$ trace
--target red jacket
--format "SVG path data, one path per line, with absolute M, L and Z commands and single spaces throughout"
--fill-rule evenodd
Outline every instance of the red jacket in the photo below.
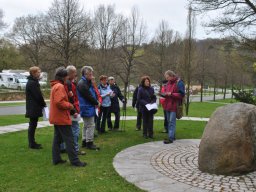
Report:
M 59 81 L 51 81 L 51 86 L 50 105 L 49 120 L 51 124 L 58 125 L 71 125 L 72 123 L 70 115 L 70 111 L 72 108 L 73 107 L 71 103 L 69 102 L 67 93 L 65 89 L 63 84 Z
M 77 113 L 80 113 L 79 102 L 77 93 L 76 84 L 74 82 L 70 81 L 71 83 L 73 96 L 72 97 L 74 102 L 73 104 L 75 108 Z M 65 84 L 65 89 L 67 93 L 69 93 L 68 86 L 68 84 Z
M 176 112 L 177 110 L 177 102 L 181 101 L 183 97 L 179 92 L 177 84 L 177 78 L 170 81 L 162 88 L 161 92 L 165 94 L 170 92 L 172 93 L 171 96 L 167 96 L 167 94 L 163 103 L 163 106 L 164 110 L 172 112 Z

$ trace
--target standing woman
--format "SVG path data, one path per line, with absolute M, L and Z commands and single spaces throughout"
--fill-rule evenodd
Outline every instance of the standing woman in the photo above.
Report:
M 146 107 L 147 104 L 155 103 L 156 101 L 156 97 L 154 94 L 154 89 L 151 87 L 150 82 L 150 78 L 147 76 L 143 76 L 141 82 L 141 86 L 138 90 L 137 101 L 139 104 L 139 109 L 142 114 L 143 122 L 143 137 L 146 138 L 150 137 L 149 138 L 153 139 L 153 122 L 154 112 L 151 110 L 150 112 Z
M 42 93 L 40 89 L 39 78 L 40 80 L 41 71 L 39 67 L 34 66 L 29 69 L 30 76 L 28 76 L 28 81 L 26 85 L 26 113 L 25 117 L 29 118 L 31 120 L 29 121 L 28 136 L 29 148 L 34 149 L 40 149 L 42 148 L 41 144 L 37 144 L 35 140 L 35 131 L 37 127 L 38 119 L 43 116 L 42 111 L 45 106 L 46 108 L 46 104 L 43 97 Z
M 99 132 L 100 133 L 106 133 L 105 128 L 106 122 L 110 108 L 111 104 L 111 97 L 115 95 L 114 94 L 110 87 L 107 83 L 107 76 L 103 75 L 101 75 L 100 78 L 100 84 L 98 87 L 98 89 L 100 93 L 102 99 L 102 103 L 100 109 L 100 111 L 97 123 L 97 129 Z
M 66 161 L 61 159 L 60 150 L 60 144 L 63 140 L 65 142 L 66 146 L 67 153 L 71 164 L 78 167 L 83 167 L 87 164 L 80 161 L 77 153 L 75 149 L 74 139 L 71 127 L 72 123 L 70 114 L 70 110 L 74 110 L 74 106 L 69 102 L 68 96 L 66 91 L 64 85 L 68 79 L 68 75 L 67 70 L 63 67 L 59 67 L 56 71 L 55 80 L 51 81 L 50 109 L 50 117 L 49 119 L 50 123 L 54 125 L 54 135 L 52 149 L 52 160 L 54 165 L 65 163 Z

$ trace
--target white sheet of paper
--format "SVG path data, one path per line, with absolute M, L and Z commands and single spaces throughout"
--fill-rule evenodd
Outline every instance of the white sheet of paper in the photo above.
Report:
M 156 103 L 152 103 L 154 104 L 147 104 L 146 107 L 149 111 L 153 109 L 158 109 L 158 107 Z
M 49 108 L 48 107 L 44 107 L 42 113 L 43 111 L 43 118 L 44 120 L 48 120 L 49 118 Z
M 99 109 L 97 108 L 95 109 L 96 115 L 97 116 L 99 116 Z

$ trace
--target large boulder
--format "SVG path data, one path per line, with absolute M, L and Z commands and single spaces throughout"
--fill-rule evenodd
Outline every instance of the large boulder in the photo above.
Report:
M 256 106 L 243 103 L 237 103 L 235 104 L 230 104 L 223 107 L 218 108 L 213 114 L 210 119 L 206 127 L 202 137 L 199 149 L 199 168 L 201 171 L 216 174 L 232 175 L 241 174 L 247 172 L 254 171 L 256 167 Z

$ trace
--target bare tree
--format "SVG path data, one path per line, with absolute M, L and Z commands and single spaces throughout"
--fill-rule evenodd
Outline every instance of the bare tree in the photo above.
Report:
M 43 33 L 44 15 L 40 15 L 32 16 L 34 15 L 29 15 L 27 16 L 20 17 L 16 19 L 12 29 L 12 31 L 9 35 L 9 36 L 16 44 L 16 45 L 20 46 L 25 54 L 30 60 L 32 64 L 38 66 L 43 67 L 40 65 L 44 63 L 42 61 L 44 57 L 42 54 L 43 44 L 44 38 Z
M 99 48 L 99 62 L 100 66 L 99 69 L 101 74 L 108 74 L 110 66 L 111 61 L 114 57 L 113 54 L 118 42 L 118 35 L 120 32 L 122 24 L 122 16 L 115 13 L 115 8 L 113 5 L 103 6 L 105 5 L 100 5 L 97 9 L 95 13 L 94 22 L 94 36 L 96 43 L 96 48 Z
M 157 69 L 157 75 L 158 75 L 157 79 L 160 83 L 163 77 L 164 71 L 168 69 L 168 68 L 172 68 L 169 56 L 173 54 L 170 50 L 170 46 L 171 46 L 173 42 L 174 34 L 173 30 L 169 29 L 168 23 L 165 21 L 161 21 L 161 22 L 155 36 L 155 46 L 156 60 L 154 63 L 154 64 Z M 154 72 L 156 72 L 155 69 Z
M 73 57 L 77 56 L 79 49 L 83 47 L 87 44 L 90 33 L 89 33 L 92 28 L 92 24 L 90 18 L 84 12 L 82 8 L 80 8 L 79 0 L 54 0 L 52 5 L 47 14 L 46 19 L 47 17 L 47 22 L 44 28 L 44 32 L 47 37 L 45 45 L 51 49 L 56 52 L 57 57 L 59 61 L 62 65 L 68 65 Z
M 118 57 L 120 61 L 120 65 L 115 66 L 116 75 L 120 77 L 124 84 L 124 95 L 126 98 L 127 94 L 127 89 L 130 82 L 131 74 L 135 71 L 133 71 L 137 61 L 139 60 L 137 59 L 143 55 L 139 52 L 139 51 L 143 42 L 144 41 L 146 36 L 145 31 L 146 28 L 142 18 L 139 16 L 139 12 L 137 8 L 134 7 L 131 12 L 131 15 L 126 19 L 124 21 L 122 25 L 122 29 L 120 35 L 121 47 L 119 52 L 118 50 Z
M 223 32 L 224 31 L 229 31 L 244 38 L 251 38 L 255 39 L 255 33 L 256 17 L 255 19 L 256 11 L 256 2 L 253 0 L 196 0 L 190 0 L 193 6 L 193 9 L 202 13 L 208 13 L 217 10 L 219 14 L 217 18 L 211 20 L 207 25 L 217 31 Z
M 0 9 L 0 30 L 6 27 L 6 24 L 3 20 L 4 14 L 2 9 Z
M 188 24 L 187 35 L 185 40 L 184 53 L 184 60 L 185 58 L 184 65 L 184 69 L 183 67 L 184 72 L 184 76 L 186 84 L 186 114 L 187 116 L 189 111 L 190 91 L 191 85 L 192 67 L 192 63 L 194 48 L 193 39 L 195 31 L 195 15 L 193 11 L 191 6 L 190 5 L 188 9 L 187 26 Z

